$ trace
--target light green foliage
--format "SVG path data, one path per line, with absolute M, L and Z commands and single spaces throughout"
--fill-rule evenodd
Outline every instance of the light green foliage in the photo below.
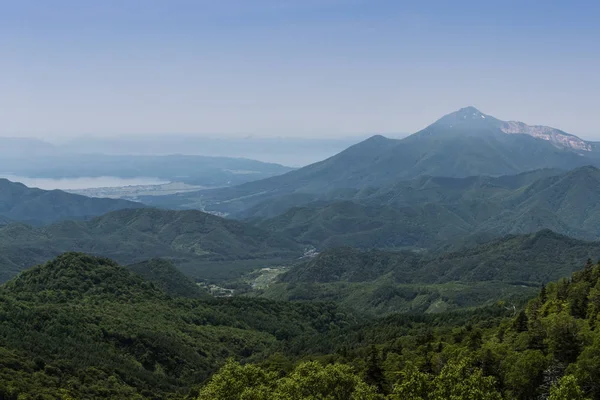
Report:
M 401 371 L 399 382 L 394 387 L 393 394 L 389 397 L 394 400 L 423 400 L 427 398 L 431 387 L 431 377 L 427 374 L 420 371 L 418 369 L 414 364 L 408 363 L 402 372 Z
M 588 400 L 588 399 L 577 383 L 577 381 L 573 375 L 567 375 L 560 379 L 557 385 L 555 385 L 551 388 L 549 400 Z
M 199 400 L 214 400 L 255 399 L 261 399 L 263 393 L 267 393 L 273 390 L 273 384 L 276 379 L 276 374 L 267 372 L 259 367 L 251 364 L 243 366 L 230 359 L 217 373 L 213 375 L 209 382 L 201 391 L 198 397 Z
M 287 376 L 277 379 L 275 373 L 269 373 L 256 366 L 241 366 L 234 362 L 230 361 L 220 370 L 200 392 L 198 400 L 319 400 L 375 400 L 379 398 L 374 388 L 369 386 L 357 377 L 350 366 L 339 364 L 332 364 L 324 366 L 317 362 L 308 362 L 300 364 Z
M 453 400 L 501 400 L 501 394 L 495 390 L 495 379 L 492 377 L 484 377 L 480 369 L 471 367 L 465 359 L 446 365 L 435 379 L 432 386 L 432 391 L 431 400 L 442 400 L 446 399 Z

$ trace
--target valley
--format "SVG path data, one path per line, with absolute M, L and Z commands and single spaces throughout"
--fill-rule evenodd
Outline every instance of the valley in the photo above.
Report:
M 0 185 L 0 398 L 21 399 L 24 392 L 52 398 L 213 399 L 333 398 L 442 400 L 446 398 L 469 399 L 473 390 L 485 394 L 476 399 L 534 399 L 565 387 L 597 398 L 596 331 L 600 248 L 599 161 L 595 144 L 553 128 L 501 121 L 468 106 L 401 140 L 375 136 L 325 160 L 294 170 L 272 165 L 259 174 L 243 165 L 254 161 L 203 159 L 209 166 L 194 178 L 172 181 L 169 177 L 201 160 L 177 156 L 164 169 L 168 183 L 55 190 L 36 189 L 4 179 Z M 149 157 L 142 168 L 138 158 L 131 160 L 133 170 L 141 167 L 145 176 L 159 167 L 159 158 Z M 302 386 L 317 391 L 315 396 L 296 397 Z M 112 158 L 116 169 L 125 158 Z

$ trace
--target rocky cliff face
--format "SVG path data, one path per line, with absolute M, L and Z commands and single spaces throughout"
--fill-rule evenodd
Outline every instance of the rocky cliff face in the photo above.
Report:
M 549 141 L 557 147 L 581 151 L 592 151 L 591 145 L 585 141 L 573 135 L 568 134 L 560 130 L 545 126 L 540 126 L 536 125 L 532 126 L 526 124 L 522 122 L 512 121 L 506 121 L 508 122 L 503 122 L 500 129 L 507 134 L 524 134 L 532 136 L 536 138 Z

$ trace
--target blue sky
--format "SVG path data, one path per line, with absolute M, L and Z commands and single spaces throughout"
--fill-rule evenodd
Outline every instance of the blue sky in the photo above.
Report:
M 156 134 L 168 133 L 216 135 L 298 136 L 311 137 L 414 132 L 444 114 L 470 104 L 495 117 L 554 126 L 586 138 L 600 138 L 597 118 L 600 100 L 600 5 L 591 1 L 459 1 L 317 0 L 167 0 L 114 0 L 92 1 L 58 0 L 0 0 L 0 135 L 50 137 L 85 135 Z

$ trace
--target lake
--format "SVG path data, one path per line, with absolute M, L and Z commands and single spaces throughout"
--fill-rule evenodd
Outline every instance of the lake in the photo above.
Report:
M 7 174 L 0 174 L 0 178 L 4 178 L 14 182 L 19 182 L 24 184 L 29 187 L 34 187 L 47 190 L 59 189 L 66 190 L 72 190 L 107 187 L 117 187 L 147 185 L 159 185 L 169 183 L 168 181 L 150 177 L 144 177 L 126 178 L 110 176 L 94 177 L 62 178 L 36 178 Z

